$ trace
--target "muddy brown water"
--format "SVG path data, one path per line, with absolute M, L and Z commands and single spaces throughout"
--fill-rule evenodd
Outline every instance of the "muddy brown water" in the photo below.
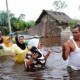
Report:
M 67 65 L 68 61 L 64 61 L 61 56 L 62 52 L 62 50 L 60 46 L 53 46 L 55 47 L 44 48 L 44 50 L 45 54 L 47 50 L 50 49 L 52 53 L 51 54 L 47 61 L 46 66 L 46 68 L 41 70 L 31 71 L 25 71 L 24 65 L 23 63 L 21 64 L 15 63 L 13 59 L 11 59 L 13 58 L 8 56 L 0 57 L 0 80 L 80 80 L 80 76 L 79 78 L 80 72 L 76 73 L 78 72 L 76 72 L 68 74 L 67 70 L 66 66 L 67 68 Z

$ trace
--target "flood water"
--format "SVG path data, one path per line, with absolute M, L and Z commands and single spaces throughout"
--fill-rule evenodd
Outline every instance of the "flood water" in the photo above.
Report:
M 47 61 L 46 66 L 46 68 L 41 70 L 31 71 L 25 71 L 24 64 L 21 64 L 15 63 L 13 59 L 11 59 L 13 58 L 8 56 L 2 57 L 0 57 L 0 80 L 80 80 L 80 76 L 79 78 L 80 73 L 77 74 L 76 72 L 74 73 L 72 73 L 68 74 L 66 66 L 67 66 L 68 61 L 64 61 L 61 56 L 62 52 L 62 48 L 59 46 L 53 46 L 55 47 L 44 48 L 45 54 L 47 50 L 50 49 L 52 53 L 51 54 Z

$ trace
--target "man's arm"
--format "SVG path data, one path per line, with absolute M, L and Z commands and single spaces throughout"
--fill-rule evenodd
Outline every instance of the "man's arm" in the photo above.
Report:
M 67 43 L 67 42 L 63 44 L 62 47 L 62 56 L 64 60 L 67 60 L 68 56 L 70 52 L 70 48 L 69 43 Z

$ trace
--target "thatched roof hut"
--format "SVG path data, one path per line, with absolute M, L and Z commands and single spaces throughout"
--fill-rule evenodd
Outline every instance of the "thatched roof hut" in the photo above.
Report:
M 49 40 L 47 41 L 49 42 L 48 45 L 50 42 L 50 45 L 54 45 L 53 44 L 58 42 L 60 45 L 61 41 L 60 43 L 61 35 L 61 28 L 65 28 L 69 26 L 68 25 L 72 20 L 69 16 L 62 12 L 58 12 L 49 10 L 43 10 L 41 14 L 37 20 L 36 21 L 35 26 L 30 29 L 29 28 L 29 32 L 28 30 L 29 35 L 35 36 L 36 35 L 44 37 L 48 37 Z M 55 41 L 54 38 L 54 37 L 56 37 Z M 58 41 L 57 39 L 58 36 Z M 51 36 L 51 40 L 50 38 Z

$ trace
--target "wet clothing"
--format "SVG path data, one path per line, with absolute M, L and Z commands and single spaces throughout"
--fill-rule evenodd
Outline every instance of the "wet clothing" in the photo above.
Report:
M 67 68 L 67 70 L 69 75 L 69 79 L 65 79 L 68 80 L 80 80 L 80 77 L 79 79 L 80 75 L 80 70 L 76 70 L 72 69 L 69 65 Z
M 3 42 L 4 43 L 0 44 L 0 47 L 1 45 L 4 51 L 5 52 L 1 53 L 2 57 L 4 55 L 10 55 L 11 53 L 10 54 L 12 45 L 8 36 L 5 36 L 3 40 Z
M 76 70 L 80 70 L 80 49 L 77 45 L 73 39 L 72 40 L 75 46 L 75 49 L 73 53 L 72 51 L 69 55 L 69 65 L 72 69 Z
M 29 50 L 28 51 L 27 46 L 23 51 L 19 46 L 18 48 L 17 44 L 13 44 L 12 49 L 12 53 L 16 54 L 15 55 L 14 57 L 15 61 L 20 62 L 24 62 L 25 57 L 27 53 Z
M 32 64 L 29 66 L 26 65 L 26 64 L 31 58 L 32 57 L 31 54 L 26 54 L 25 65 L 26 69 L 34 69 L 46 67 L 45 66 L 46 61 L 41 50 L 39 49 L 38 48 L 38 52 L 39 50 L 42 56 L 34 60 Z
M 26 55 L 25 64 L 26 69 L 39 69 L 45 67 L 45 66 L 46 61 L 43 54 L 42 48 L 39 48 L 39 39 L 34 38 L 30 40 L 29 43 L 29 49 L 31 52 L 31 54 L 27 55 L 29 54 Z M 33 59 L 32 58 L 32 54 L 35 54 L 33 53 L 37 54 L 38 54 L 38 55 L 37 59 Z M 32 59 L 32 61 L 30 65 L 28 66 L 27 67 L 28 64 L 27 63 Z M 31 46 L 33 47 L 30 47 Z
M 14 58 L 16 62 L 24 62 L 25 57 L 28 51 L 29 51 L 27 47 L 24 43 L 22 44 L 20 44 L 18 40 L 18 36 L 15 37 L 16 42 L 17 43 L 13 44 L 12 49 L 12 53 L 14 54 Z

